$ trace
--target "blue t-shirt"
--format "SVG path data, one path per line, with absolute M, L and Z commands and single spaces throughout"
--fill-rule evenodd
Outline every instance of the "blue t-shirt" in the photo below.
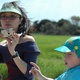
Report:
M 25 42 L 17 45 L 15 49 L 15 51 L 18 51 L 20 58 L 27 63 L 27 72 L 24 74 L 20 71 L 13 60 L 13 59 L 8 50 L 8 47 L 6 46 L 1 46 L 0 44 L 0 54 L 1 54 L 4 61 L 4 64 L 5 62 L 8 68 L 8 78 L 5 80 L 34 80 L 34 78 L 32 74 L 29 74 L 29 70 L 31 69 L 32 65 L 30 65 L 30 62 L 32 62 L 36 63 L 37 56 L 39 55 L 40 51 L 38 48 L 37 44 L 35 42 L 29 41 L 27 42 Z
M 66 70 L 67 71 L 62 74 L 57 78 L 54 80 L 80 80 L 80 66 L 76 66 L 76 67 Z

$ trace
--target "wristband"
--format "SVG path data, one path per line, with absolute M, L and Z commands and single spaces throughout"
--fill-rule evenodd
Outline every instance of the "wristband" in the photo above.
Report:
M 15 58 L 19 56 L 18 52 L 15 52 L 15 55 L 12 56 L 12 58 Z

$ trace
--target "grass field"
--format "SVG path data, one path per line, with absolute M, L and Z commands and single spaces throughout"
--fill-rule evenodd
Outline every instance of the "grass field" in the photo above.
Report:
M 42 72 L 45 76 L 55 78 L 61 74 L 61 73 L 65 71 L 65 68 L 66 70 L 63 60 L 63 56 L 65 56 L 61 53 L 54 51 L 54 48 L 58 47 L 62 45 L 63 45 L 64 41 L 70 37 L 71 36 L 58 36 L 52 35 L 54 36 L 49 35 L 35 34 L 33 34 L 34 37 L 39 48 L 41 52 L 42 53 L 38 56 L 37 63 L 39 65 Z M 3 75 L 4 79 L 5 80 L 5 78 L 7 75 L 7 68 L 5 64 L 0 64 L 0 73 Z

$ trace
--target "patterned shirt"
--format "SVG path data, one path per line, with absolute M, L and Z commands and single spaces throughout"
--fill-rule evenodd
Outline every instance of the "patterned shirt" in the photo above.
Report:
M 80 66 L 76 66 L 76 67 L 66 70 L 67 71 L 62 74 L 57 78 L 54 80 L 80 80 Z

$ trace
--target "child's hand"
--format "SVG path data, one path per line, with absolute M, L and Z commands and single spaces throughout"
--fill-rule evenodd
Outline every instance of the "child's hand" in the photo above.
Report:
M 29 63 L 34 66 L 32 68 L 29 72 L 31 75 L 31 73 L 37 78 L 38 78 L 42 75 L 40 69 L 38 65 L 32 62 Z
M 32 62 L 29 63 L 34 66 L 32 68 L 29 72 L 31 75 L 31 73 L 39 80 L 55 80 L 51 78 L 49 78 L 47 77 L 42 74 L 38 65 Z

